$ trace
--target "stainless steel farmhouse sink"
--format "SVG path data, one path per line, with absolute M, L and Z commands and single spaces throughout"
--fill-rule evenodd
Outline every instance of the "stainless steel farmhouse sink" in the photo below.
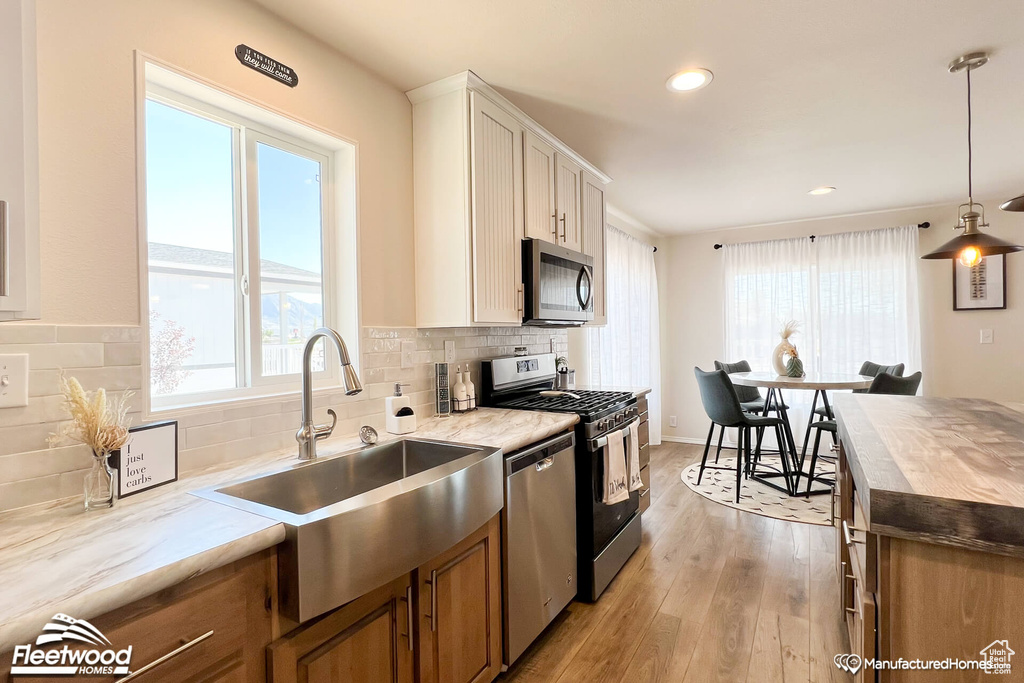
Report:
M 464 538 L 500 511 L 503 503 L 503 459 L 500 449 L 411 438 L 404 438 L 294 465 L 276 472 L 193 492 L 198 496 L 282 522 L 286 528 L 286 541 L 279 549 L 281 609 L 288 618 L 304 622 L 348 602 L 428 561 Z

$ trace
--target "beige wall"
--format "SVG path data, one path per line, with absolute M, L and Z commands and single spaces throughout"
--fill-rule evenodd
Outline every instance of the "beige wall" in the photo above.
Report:
M 723 354 L 722 254 L 713 249 L 713 244 L 764 240 L 882 228 L 929 221 L 932 228 L 920 231 L 920 247 L 923 254 L 952 238 L 957 206 L 945 206 L 692 234 L 664 240 L 667 282 L 661 293 L 664 311 L 662 321 L 667 341 L 662 350 L 664 407 L 663 422 L 665 437 L 706 438 L 708 423 L 702 410 L 693 373 L 694 365 L 707 369 Z M 1024 334 L 1024 254 L 1008 256 L 1008 308 L 1004 311 L 952 311 L 952 267 L 949 261 L 920 261 L 918 266 L 921 301 L 922 355 L 925 394 L 937 396 L 958 396 L 1024 400 L 1024 363 L 1020 356 Z M 985 201 L 993 234 L 1019 243 L 1024 241 L 1024 215 L 997 211 L 998 200 Z M 994 329 L 994 344 L 979 345 L 979 329 Z M 679 426 L 670 429 L 667 421 L 675 414 Z
M 48 0 L 38 3 L 42 319 L 50 323 L 137 324 L 139 320 L 137 249 L 133 50 L 139 50 L 359 143 L 360 260 L 362 322 L 366 325 L 415 325 L 412 231 L 411 106 L 404 94 L 338 53 L 253 4 L 239 0 Z M 299 75 L 299 86 L 291 89 L 239 64 L 232 51 L 242 42 L 292 66 Z

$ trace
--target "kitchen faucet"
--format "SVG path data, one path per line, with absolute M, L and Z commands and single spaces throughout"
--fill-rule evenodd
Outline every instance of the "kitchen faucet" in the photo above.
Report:
M 354 395 L 362 392 L 362 384 L 351 362 L 345 342 L 337 332 L 327 327 L 323 327 L 314 331 L 306 343 L 303 355 L 302 377 L 301 426 L 295 435 L 299 445 L 299 460 L 312 460 L 317 457 L 316 442 L 330 437 L 337 422 L 337 415 L 333 409 L 327 410 L 332 419 L 331 425 L 314 425 L 312 413 L 312 373 L 311 364 L 313 347 L 319 338 L 323 337 L 332 340 L 340 356 L 346 395 Z

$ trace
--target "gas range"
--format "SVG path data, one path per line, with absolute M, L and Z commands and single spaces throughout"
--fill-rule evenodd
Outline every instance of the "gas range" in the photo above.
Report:
M 596 600 L 635 550 L 639 547 L 641 538 L 641 518 L 639 512 L 639 492 L 633 491 L 625 501 L 609 505 L 602 503 L 604 463 L 607 440 L 598 438 L 626 428 L 639 420 L 639 410 L 635 396 L 629 392 L 575 390 L 555 391 L 556 368 L 554 353 L 541 355 L 493 359 L 482 363 L 481 405 L 513 409 L 576 413 L 581 418 L 575 429 L 575 446 L 574 461 L 578 595 L 579 600 Z M 545 509 L 537 515 L 548 514 L 545 503 L 536 502 Z M 628 440 L 624 430 L 617 438 Z

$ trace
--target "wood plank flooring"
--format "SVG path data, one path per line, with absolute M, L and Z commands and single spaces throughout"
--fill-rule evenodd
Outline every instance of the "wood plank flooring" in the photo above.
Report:
M 596 604 L 572 603 L 509 671 L 497 680 L 509 683 L 644 682 L 665 681 L 689 683 L 801 681 L 815 683 L 853 680 L 833 664 L 834 654 L 850 651 L 841 618 L 834 559 L 833 529 L 776 520 L 734 510 L 698 497 L 679 480 L 682 469 L 700 456 L 700 447 L 669 443 L 652 449 L 652 505 L 643 518 L 643 543 Z

